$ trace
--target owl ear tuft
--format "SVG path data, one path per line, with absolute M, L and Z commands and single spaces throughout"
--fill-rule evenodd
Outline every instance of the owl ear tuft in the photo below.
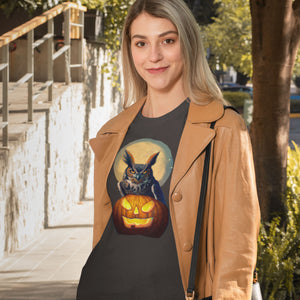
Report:
M 157 157 L 158 156 L 160 152 L 158 152 L 150 156 L 147 162 L 147 166 L 151 166 L 150 167 L 156 163 Z
M 130 151 L 125 150 L 124 157 L 123 156 L 123 160 L 130 168 L 134 168 L 133 167 L 135 163 L 133 155 L 129 152 Z

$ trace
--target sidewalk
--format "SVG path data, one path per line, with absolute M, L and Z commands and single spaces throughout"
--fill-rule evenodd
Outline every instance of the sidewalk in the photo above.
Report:
M 78 204 L 59 226 L 52 227 L 42 231 L 38 237 L 29 245 L 25 248 L 17 251 L 0 262 L 0 300 L 74 300 L 76 296 L 76 290 L 82 268 L 91 250 L 92 242 L 93 201 L 86 201 L 81 204 Z

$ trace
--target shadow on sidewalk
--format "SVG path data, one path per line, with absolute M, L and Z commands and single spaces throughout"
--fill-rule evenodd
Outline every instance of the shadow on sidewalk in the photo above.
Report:
M 0 299 L 5 300 L 75 300 L 76 298 L 77 282 L 71 281 L 56 282 L 56 281 L 51 282 L 46 282 L 10 282 L 0 283 Z

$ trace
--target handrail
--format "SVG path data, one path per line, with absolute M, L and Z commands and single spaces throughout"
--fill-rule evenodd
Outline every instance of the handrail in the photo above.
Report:
M 33 94 L 34 66 L 34 49 L 45 42 L 47 43 L 48 58 L 47 59 L 47 80 L 39 91 L 48 88 L 48 101 L 52 101 L 53 93 L 53 70 L 54 60 L 61 55 L 65 54 L 65 83 L 68 84 L 71 82 L 70 68 L 83 68 L 83 50 L 84 28 L 84 12 L 86 12 L 86 7 L 70 2 L 64 2 L 36 17 L 31 20 L 0 36 L 0 47 L 2 60 L 0 66 L 0 72 L 2 72 L 2 99 L 3 103 L 2 110 L 2 121 L 0 124 L 0 128 L 2 128 L 2 142 L 3 148 L 8 148 L 8 136 L 9 116 L 8 101 L 9 65 L 9 43 L 27 34 L 27 72 L 18 80 L 13 88 L 10 92 L 19 85 L 26 82 L 28 83 L 28 122 L 33 122 L 33 100 L 37 97 L 39 93 Z M 54 30 L 53 18 L 63 13 L 64 15 L 64 47 L 55 52 L 53 44 Z M 71 36 L 70 34 L 72 26 L 76 27 L 79 32 L 79 44 L 78 42 L 79 63 L 72 65 L 70 60 L 71 44 Z M 38 27 L 47 22 L 47 33 L 40 39 L 34 42 L 34 29 Z M 78 24 L 75 20 L 71 20 L 74 16 L 71 12 L 72 9 L 79 13 Z
M 0 36 L 0 47 L 10 43 L 20 37 L 39 26 L 45 23 L 49 20 L 52 19 L 68 9 L 73 8 L 83 12 L 86 12 L 87 8 L 83 6 L 79 6 L 78 4 L 70 2 L 65 2 L 65 3 L 58 5 L 55 7 L 45 12 L 41 15 L 34 18 L 6 33 Z

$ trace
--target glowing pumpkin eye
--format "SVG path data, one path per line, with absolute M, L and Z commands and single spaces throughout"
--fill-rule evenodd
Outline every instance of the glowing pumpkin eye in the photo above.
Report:
M 154 201 L 149 201 L 151 202 L 147 202 L 142 208 L 142 211 L 146 213 L 150 212 L 154 207 L 155 205 Z
M 127 210 L 132 210 L 132 208 L 129 202 L 125 199 L 123 199 L 121 204 L 122 206 L 123 207 Z

